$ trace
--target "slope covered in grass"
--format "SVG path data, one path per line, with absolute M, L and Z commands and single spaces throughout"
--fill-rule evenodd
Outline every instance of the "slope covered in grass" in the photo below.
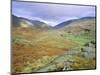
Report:
M 96 42 L 95 37 L 95 20 L 87 20 L 85 21 L 81 21 L 83 22 L 76 23 L 67 27 L 67 26 L 64 27 L 60 29 L 40 29 L 32 27 L 26 27 L 28 28 L 21 27 L 13 28 L 12 37 L 12 54 L 13 58 L 12 62 L 13 72 L 16 73 L 26 73 L 35 72 L 58 71 L 62 71 L 65 65 L 64 66 L 65 62 L 68 68 L 64 70 L 68 70 L 85 69 L 94 69 L 95 67 L 95 46 Z M 69 64 L 70 63 L 72 64 Z
M 69 50 L 74 47 L 78 46 L 79 45 L 75 42 L 73 42 L 67 39 L 66 40 L 64 36 L 63 38 L 61 35 L 62 32 L 56 31 L 48 31 L 38 32 L 37 34 L 33 34 L 34 31 L 29 31 L 26 33 L 22 33 L 22 32 L 20 33 L 13 33 L 13 48 L 14 52 L 13 50 L 14 62 L 14 70 L 20 72 L 28 65 L 27 62 L 31 63 L 29 64 L 34 63 L 34 60 L 39 59 L 41 59 L 42 56 L 53 56 L 57 55 L 58 56 L 62 54 L 66 51 Z M 19 30 L 17 31 L 19 32 Z M 22 31 L 24 32 L 24 30 Z

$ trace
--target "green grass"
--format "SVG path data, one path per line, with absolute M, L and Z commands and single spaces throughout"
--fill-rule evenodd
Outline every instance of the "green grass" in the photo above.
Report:
M 54 40 L 59 40 L 61 42 L 68 41 L 75 42 L 80 45 L 83 45 L 88 42 L 92 40 L 93 40 L 95 39 L 88 34 L 89 33 L 77 35 L 69 34 L 65 32 L 61 31 L 52 31 L 48 33 L 49 35 L 49 37 L 57 38 Z M 62 35 L 62 36 L 61 37 L 61 35 Z
M 90 36 L 88 35 L 90 34 L 82 34 L 78 35 L 66 34 L 68 33 L 64 34 L 64 36 L 63 37 L 67 40 L 71 40 L 69 41 L 75 42 L 79 44 L 81 46 L 88 42 L 92 40 L 94 40 L 96 39 Z

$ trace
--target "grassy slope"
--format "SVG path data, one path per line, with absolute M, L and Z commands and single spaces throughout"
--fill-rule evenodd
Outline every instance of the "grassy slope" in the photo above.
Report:
M 62 32 L 56 31 L 48 31 L 44 32 L 44 31 L 41 33 L 34 34 L 30 34 L 30 31 L 28 35 L 28 31 L 27 33 L 22 33 L 18 34 L 18 32 L 19 32 L 21 31 L 17 31 L 17 33 L 16 33 L 12 34 L 16 36 L 13 36 L 13 47 L 14 53 L 13 51 L 14 59 L 14 68 L 15 68 L 14 70 L 19 72 L 21 71 L 28 65 L 27 62 L 30 63 L 30 64 L 35 62 L 35 60 L 39 59 L 43 56 L 58 56 L 64 53 L 66 51 L 71 49 L 69 48 L 72 48 L 76 46 L 78 46 L 78 44 L 76 44 L 76 43 L 66 39 L 63 38 L 65 37 L 60 36 L 60 33 Z M 27 37 L 28 36 L 26 35 L 30 36 L 31 37 Z M 27 36 L 25 37 L 23 36 Z M 35 39 L 32 39 L 33 38 Z
M 67 27 L 61 29 L 63 30 L 60 31 L 63 37 L 63 39 L 64 39 L 77 43 L 75 44 L 79 44 L 75 47 L 78 47 L 78 49 L 72 48 L 74 49 L 70 49 L 67 53 L 66 51 L 66 54 L 64 54 L 56 58 L 54 61 L 47 65 L 43 67 L 36 71 L 36 72 L 40 72 L 55 71 L 60 71 L 64 70 L 61 68 L 64 68 L 64 63 L 66 63 L 67 69 L 68 70 L 73 70 L 88 69 L 95 69 L 96 63 L 95 64 L 95 59 L 91 57 L 93 59 L 88 59 L 88 57 L 86 57 L 82 56 L 86 53 L 87 53 L 90 55 L 91 55 L 91 52 L 85 52 L 85 53 L 81 51 L 81 47 L 84 47 L 84 43 L 85 44 L 89 42 L 94 40 L 95 42 L 95 24 L 94 20 L 90 21 L 86 21 L 85 23 L 83 22 L 78 23 L 76 26 L 76 23 L 74 27 L 72 24 L 71 28 L 70 25 L 67 29 Z M 84 33 L 80 31 L 84 31 L 85 30 L 80 28 L 83 28 L 81 27 L 86 28 L 90 30 L 90 32 L 84 32 Z M 72 32 L 73 33 L 66 33 L 65 28 L 66 30 L 70 27 L 70 29 Z M 93 51 L 96 49 L 92 48 Z M 76 32 L 73 32 L 74 30 Z M 95 54 L 95 53 L 96 52 L 92 53 Z M 90 51 L 89 49 L 88 51 Z M 78 30 L 75 30 L 76 29 Z
M 86 43 L 90 41 L 96 39 L 94 38 L 90 38 L 95 35 L 93 35 L 89 36 L 91 35 L 87 33 L 85 34 L 77 34 L 77 35 L 73 33 L 71 34 L 66 32 L 65 29 L 65 28 L 62 30 L 47 30 L 45 31 L 37 30 L 29 28 L 18 28 L 13 31 L 13 57 L 14 55 L 13 60 L 13 72 L 32 72 L 39 69 L 40 68 L 48 64 L 54 60 L 56 58 L 62 55 L 67 51 L 69 51 L 74 48 L 83 46 Z M 77 32 L 74 28 L 70 29 L 74 31 Z M 79 27 L 76 26 L 76 28 L 77 28 L 81 27 L 78 25 Z M 78 23 L 82 25 L 84 23 Z M 80 59 L 84 59 L 85 62 L 85 59 L 84 58 L 80 58 Z M 93 23 L 91 22 L 90 22 L 91 25 Z M 89 24 L 89 22 L 87 23 Z M 63 60 L 62 58 L 61 60 Z M 93 24 L 94 26 L 94 23 Z

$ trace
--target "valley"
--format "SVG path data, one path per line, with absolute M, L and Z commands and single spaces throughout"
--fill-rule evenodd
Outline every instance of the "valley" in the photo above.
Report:
M 23 20 L 16 17 L 17 19 L 17 26 L 16 24 L 15 26 L 16 22 L 12 21 L 14 22 L 12 28 L 12 57 L 13 57 L 12 61 L 13 73 L 23 73 L 42 72 L 46 72 L 61 71 L 78 70 L 95 69 L 96 67 L 96 44 L 95 29 L 96 25 L 95 24 L 95 18 L 75 21 L 76 22 L 71 22 L 71 23 L 67 25 L 67 24 L 62 27 L 54 27 L 54 28 L 45 23 L 37 21 L 31 21 L 24 19 L 24 22 Z M 15 19 L 16 18 L 12 19 L 15 20 Z M 31 24 L 33 25 L 28 25 Z M 22 25 L 23 24 L 25 25 Z

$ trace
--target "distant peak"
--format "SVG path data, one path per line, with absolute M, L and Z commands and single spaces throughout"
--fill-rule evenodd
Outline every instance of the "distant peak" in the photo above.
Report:
M 77 19 L 73 19 L 65 21 L 55 26 L 54 28 L 60 28 L 70 24 L 74 22 L 83 21 L 81 20 L 85 20 L 89 19 L 87 20 L 91 19 L 89 20 L 94 19 L 97 17 L 86 16 L 88 17 L 84 17 Z
M 87 16 L 89 17 L 83 17 L 79 19 L 93 19 L 97 17 Z

